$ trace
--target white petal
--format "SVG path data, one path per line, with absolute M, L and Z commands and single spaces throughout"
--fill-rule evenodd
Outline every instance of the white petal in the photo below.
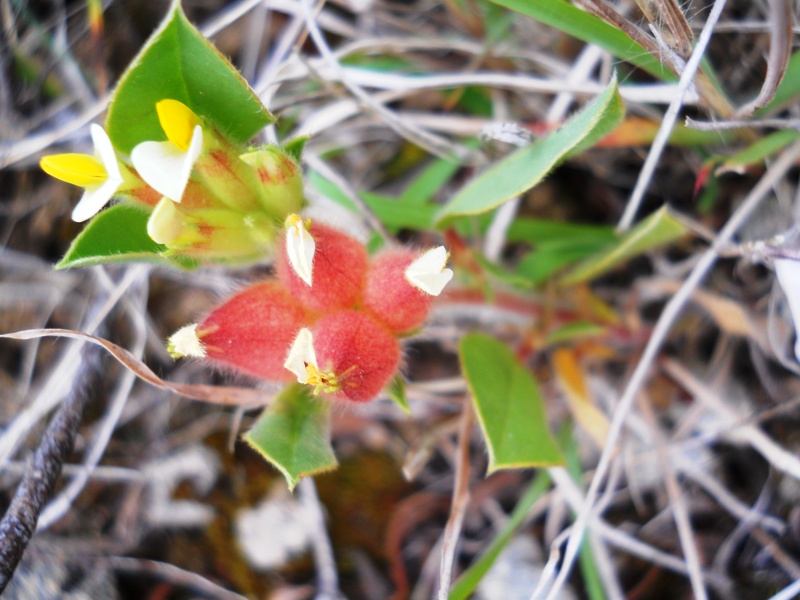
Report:
M 95 157 L 99 159 L 106 171 L 108 177 L 102 184 L 87 187 L 81 199 L 72 211 L 72 220 L 76 222 L 83 222 L 89 219 L 99 212 L 110 200 L 123 181 L 116 155 L 110 140 L 105 131 L 97 123 L 90 125 L 90 131 L 93 142 Z
M 296 375 L 299 383 L 308 383 L 308 372 L 305 365 L 312 365 L 317 368 L 316 356 L 313 346 L 313 337 L 310 329 L 306 328 L 302 328 L 298 333 L 290 349 L 285 362 L 284 367 Z
M 303 281 L 310 286 L 312 285 L 313 261 L 315 250 L 315 242 L 313 238 L 306 229 L 302 220 L 296 215 L 291 215 L 287 221 L 295 217 L 294 221 L 288 229 L 287 233 L 286 246 L 289 262 L 292 268 Z
M 147 234 L 156 242 L 162 244 L 169 244 L 179 236 L 183 229 L 183 224 L 174 203 L 168 198 L 164 197 L 159 202 L 154 209 L 149 218 L 147 224 Z
M 120 185 L 123 180 L 115 152 L 109 137 L 103 128 L 99 125 L 95 124 L 90 124 L 90 131 L 93 142 L 95 156 L 98 158 L 106 170 L 109 180 L 116 180 Z
M 78 204 L 74 207 L 71 218 L 76 222 L 83 222 L 89 219 L 99 212 L 110 200 L 120 185 L 121 181 L 117 180 L 108 179 L 98 186 L 91 186 L 86 188 L 82 197 Z
M 796 336 L 795 351 L 796 358 L 800 361 L 800 262 L 788 259 L 775 259 L 774 265 L 778 281 L 787 299 L 793 322 Z
M 196 125 L 192 138 L 189 149 L 184 153 L 170 142 L 157 142 L 149 141 L 138 144 L 131 153 L 131 160 L 134 167 L 145 182 L 158 192 L 175 202 L 180 202 L 190 176 L 194 164 L 202 150 L 202 128 Z
M 167 345 L 167 349 L 170 355 L 174 358 L 180 358 L 186 356 L 199 357 L 201 358 L 206 356 L 206 352 L 197 333 L 198 324 L 192 324 L 183 327 L 173 334 L 168 340 Z
M 422 291 L 434 296 L 438 296 L 446 284 L 453 278 L 453 271 L 445 267 L 448 258 L 446 250 L 442 245 L 426 252 L 408 266 L 405 272 L 406 280 L 413 286 Z

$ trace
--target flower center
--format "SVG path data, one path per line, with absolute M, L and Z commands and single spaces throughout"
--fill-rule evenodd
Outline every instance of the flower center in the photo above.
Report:
M 313 386 L 315 396 L 321 392 L 330 393 L 335 393 L 341 390 L 341 384 L 338 377 L 333 373 L 318 370 L 316 366 L 308 363 L 304 363 L 306 368 L 307 376 L 306 383 Z

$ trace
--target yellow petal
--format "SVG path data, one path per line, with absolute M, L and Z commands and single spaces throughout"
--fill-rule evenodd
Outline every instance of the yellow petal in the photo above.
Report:
M 177 100 L 165 99 L 156 103 L 156 109 L 160 124 L 169 141 L 183 152 L 187 152 L 191 144 L 194 128 L 202 123 L 199 117 L 185 105 Z
M 109 177 L 102 163 L 92 156 L 83 154 L 60 154 L 43 157 L 40 161 L 40 166 L 48 175 L 65 182 L 82 187 L 92 186 L 101 184 Z

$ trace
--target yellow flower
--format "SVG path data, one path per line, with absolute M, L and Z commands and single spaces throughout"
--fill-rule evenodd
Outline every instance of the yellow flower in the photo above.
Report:
M 203 145 L 203 131 L 200 118 L 183 103 L 169 98 L 156 103 L 156 110 L 160 124 L 168 140 L 163 142 L 148 141 L 138 144 L 131 153 L 131 160 L 134 167 L 145 182 L 161 194 L 175 202 L 180 202 L 190 177 L 194 165 L 201 153 Z
M 48 174 L 62 181 L 85 188 L 83 196 L 72 212 L 72 219 L 77 222 L 86 221 L 102 209 L 109 201 L 124 182 L 123 176 L 111 142 L 105 131 L 98 124 L 91 124 L 90 131 L 94 147 L 94 155 L 74 154 L 62 154 L 43 157 L 40 162 L 41 168 Z

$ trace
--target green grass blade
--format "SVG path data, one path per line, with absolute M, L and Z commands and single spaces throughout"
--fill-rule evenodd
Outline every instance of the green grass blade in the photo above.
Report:
M 466 600 L 475 589 L 522 524 L 533 506 L 544 494 L 552 484 L 547 471 L 540 471 L 531 483 L 523 496 L 516 505 L 510 517 L 502 529 L 473 565 L 461 575 L 451 588 L 448 600 Z
M 627 260 L 642 253 L 679 239 L 688 232 L 686 225 L 674 217 L 665 206 L 660 209 L 638 224 L 619 239 L 618 243 L 578 264 L 557 281 L 560 285 L 567 286 L 588 281 L 606 273 Z
M 637 66 L 664 81 L 677 81 L 677 77 L 641 46 L 625 34 L 600 19 L 561 0 L 491 0 L 498 4 L 558 29 L 585 42 L 597 45 L 617 57 Z

